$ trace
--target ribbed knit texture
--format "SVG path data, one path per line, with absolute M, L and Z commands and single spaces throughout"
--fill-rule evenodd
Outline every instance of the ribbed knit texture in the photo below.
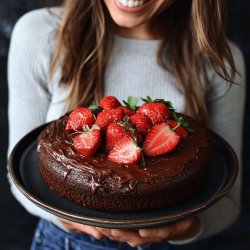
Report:
M 9 153 L 20 138 L 34 128 L 48 121 L 54 120 L 64 114 L 65 100 L 67 93 L 67 88 L 59 83 L 60 75 L 59 68 L 52 80 L 47 79 L 53 52 L 56 31 L 59 19 L 55 16 L 60 14 L 60 9 L 52 9 L 50 14 L 45 8 L 28 13 L 19 20 L 14 29 L 10 46 L 8 74 L 9 86 Z M 112 54 L 105 75 L 105 95 L 115 95 L 121 100 L 126 100 L 129 95 L 141 97 L 163 98 L 172 101 L 177 111 L 184 112 L 184 101 L 182 93 L 178 89 L 176 80 L 170 73 L 162 69 L 157 63 L 157 52 L 160 41 L 154 40 L 142 40 L 130 39 L 116 36 Z M 232 145 L 240 160 L 241 156 L 241 146 L 244 94 L 244 66 L 242 54 L 235 45 L 230 44 L 237 68 L 241 76 L 237 75 L 235 81 L 240 85 L 234 85 L 228 90 L 227 84 L 211 70 L 209 71 L 211 91 L 208 95 L 209 127 L 223 137 Z M 202 233 L 191 241 L 203 238 L 221 231 L 232 223 L 236 218 L 240 210 L 240 174 L 233 188 L 222 200 L 212 207 L 199 215 L 202 225 Z M 12 190 L 14 195 L 29 212 L 58 224 L 56 217 L 42 210 L 34 205 L 21 194 L 10 180 Z

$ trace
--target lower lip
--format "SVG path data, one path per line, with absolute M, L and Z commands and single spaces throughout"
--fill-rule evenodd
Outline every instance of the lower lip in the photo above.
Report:
M 135 7 L 130 8 L 128 7 L 123 6 L 119 1 L 120 0 L 114 0 L 115 3 L 118 8 L 123 11 L 131 13 L 138 12 L 143 10 L 149 6 L 149 5 L 155 1 L 152 0 L 148 1 L 143 4 L 143 5 Z

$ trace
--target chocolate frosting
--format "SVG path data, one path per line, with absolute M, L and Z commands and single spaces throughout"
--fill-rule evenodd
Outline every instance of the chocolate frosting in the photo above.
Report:
M 191 134 L 185 139 L 181 139 L 180 143 L 175 150 L 170 153 L 154 158 L 145 157 L 145 167 L 138 167 L 137 165 L 129 166 L 121 165 L 113 162 L 107 159 L 107 154 L 100 151 L 92 157 L 86 157 L 76 151 L 73 146 L 72 141 L 72 136 L 65 131 L 65 127 L 67 120 L 67 115 L 48 125 L 40 135 L 38 141 L 38 155 L 41 150 L 41 147 L 59 163 L 64 169 L 64 177 L 66 181 L 68 175 L 73 171 L 80 171 L 82 174 L 87 173 L 92 175 L 89 182 L 92 192 L 95 192 L 102 184 L 109 177 L 115 178 L 120 185 L 129 190 L 134 189 L 138 183 L 147 183 L 160 178 L 171 179 L 192 170 L 192 168 L 198 164 L 193 164 L 193 162 L 199 162 L 199 158 L 203 157 L 208 157 L 207 150 L 210 145 L 210 134 L 208 130 L 199 125 L 199 124 L 189 117 L 185 116 L 185 120 L 189 122 L 190 126 L 195 132 Z

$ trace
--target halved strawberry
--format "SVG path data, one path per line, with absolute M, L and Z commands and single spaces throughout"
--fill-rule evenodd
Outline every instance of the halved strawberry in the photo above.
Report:
M 148 103 L 144 103 L 137 111 L 137 113 L 142 113 L 150 117 L 151 120 L 153 124 L 155 124 L 166 121 L 170 116 L 170 111 L 168 107 L 163 103 L 159 102 L 150 102 Z
M 142 134 L 143 135 L 145 135 L 148 131 L 153 125 L 151 119 L 146 115 L 142 113 L 136 113 L 129 118 L 129 122 L 133 124 L 138 132 Z
M 88 125 L 90 127 L 95 123 L 95 119 L 93 114 L 92 113 L 88 108 L 82 107 L 78 107 L 70 113 L 66 126 L 66 130 L 68 131 L 73 130 L 78 131 L 76 130 L 81 130 L 84 125 Z
M 89 130 L 86 130 L 82 132 L 79 132 L 73 139 L 73 144 L 75 149 L 79 152 L 85 156 L 93 156 L 99 148 L 101 144 L 101 134 L 100 129 L 93 126 L 93 128 Z
M 174 120 L 168 120 L 167 122 L 170 128 L 176 132 L 179 136 L 183 138 L 187 138 L 189 134 L 185 128 L 181 126 L 181 125 L 178 121 Z
M 96 124 L 100 127 L 101 131 L 106 131 L 110 123 L 114 122 L 115 120 L 118 121 L 123 121 L 123 119 L 125 115 L 124 111 L 120 109 L 106 109 L 102 111 L 97 115 L 97 117 L 95 123 Z
M 147 133 L 143 146 L 144 151 L 145 155 L 152 157 L 161 155 L 170 152 L 176 148 L 180 141 L 180 136 L 175 133 L 169 126 L 169 125 L 165 122 L 158 124 L 151 128 L 149 132 Z
M 121 106 L 121 104 L 116 97 L 112 96 L 104 96 L 106 97 L 102 98 L 99 104 L 100 107 L 104 109 L 119 108 L 117 107 Z
M 142 155 L 142 149 L 139 147 L 138 147 L 136 143 L 131 137 L 127 136 L 119 140 L 115 146 L 108 156 L 108 159 L 119 164 L 128 165 L 128 166 L 136 164 L 140 162 Z

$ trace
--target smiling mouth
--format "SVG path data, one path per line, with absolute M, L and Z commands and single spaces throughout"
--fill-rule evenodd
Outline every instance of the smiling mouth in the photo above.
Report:
M 118 0 L 120 4 L 124 6 L 125 7 L 129 8 L 133 8 L 138 7 L 143 5 L 150 0 Z

